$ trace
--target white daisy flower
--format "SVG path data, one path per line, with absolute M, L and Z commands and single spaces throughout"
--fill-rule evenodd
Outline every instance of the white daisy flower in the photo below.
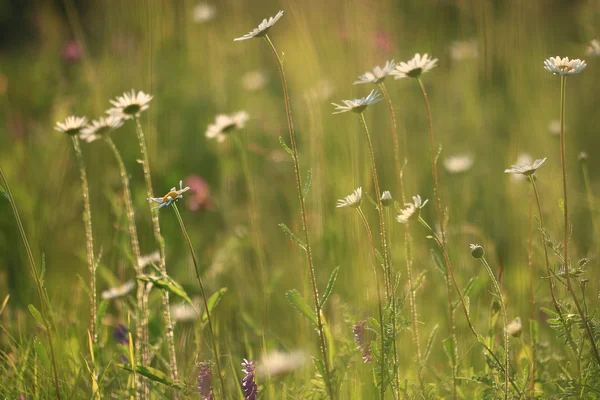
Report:
M 147 255 L 141 256 L 138 259 L 138 263 L 139 267 L 143 269 L 144 268 L 148 265 L 152 263 L 157 264 L 160 262 L 160 254 L 158 250 Z
M 115 115 L 111 115 L 107 117 L 101 117 L 95 120 L 93 120 L 85 127 L 81 131 L 81 138 L 89 143 L 101 138 L 115 129 L 121 127 L 124 123 L 122 119 Z
M 411 59 L 407 62 L 401 62 L 395 66 L 394 70 L 390 72 L 390 75 L 394 75 L 395 79 L 400 79 L 408 77 L 414 78 L 418 78 L 422 74 L 428 72 L 436 66 L 438 59 L 429 57 L 427 53 L 422 56 L 418 53 Z
M 477 41 L 473 39 L 474 40 L 459 41 L 455 41 L 451 44 L 450 49 L 450 57 L 455 61 L 462 61 L 468 59 L 473 59 L 478 57 L 478 48 Z
M 132 89 L 130 93 L 125 93 L 121 96 L 119 96 L 114 100 L 110 100 L 110 103 L 115 106 L 107 111 L 107 114 L 119 117 L 125 120 L 139 117 L 141 113 L 149 108 L 149 103 L 154 97 L 141 91 L 137 93 Z
M 395 64 L 394 60 L 390 60 L 392 61 L 387 61 L 384 67 L 375 66 L 372 72 L 368 71 L 364 74 L 358 77 L 358 80 L 353 83 L 355 84 L 370 83 L 377 84 L 383 81 L 390 73 L 394 68 L 396 64 Z
M 120 286 L 112 288 L 106 290 L 101 293 L 101 298 L 104 300 L 113 299 L 124 296 L 133 290 L 136 286 L 135 281 L 131 280 Z
M 242 129 L 249 119 L 248 113 L 244 111 L 240 111 L 230 115 L 223 114 L 217 115 L 215 123 L 209 125 L 205 134 L 208 139 L 216 139 L 220 143 L 227 139 L 227 135 L 225 135 L 234 129 Z
M 544 67 L 547 71 L 551 72 L 556 75 L 570 75 L 577 74 L 583 71 L 587 66 L 585 60 L 575 59 L 570 60 L 568 57 L 562 58 L 558 57 L 550 57 L 544 61 Z
M 530 154 L 526 153 L 522 153 L 518 155 L 515 165 L 530 164 L 532 164 L 534 160 L 533 159 Z M 511 180 L 515 182 L 519 182 L 527 180 L 527 177 L 523 175 L 519 174 L 512 174 L 511 176 Z
M 78 135 L 86 125 L 88 121 L 87 117 L 82 117 L 68 116 L 63 123 L 57 121 L 55 128 L 57 131 L 65 133 L 69 135 Z
M 180 182 L 180 189 L 178 190 L 174 187 L 170 189 L 169 193 L 168 193 L 163 197 L 159 198 L 155 198 L 151 197 L 146 199 L 149 201 L 153 201 L 159 204 L 158 206 L 153 208 L 153 210 L 159 209 L 170 205 L 174 201 L 183 198 L 183 193 L 184 193 L 191 189 L 188 187 L 183 188 L 181 180 Z
M 393 199 L 391 193 L 388 191 L 383 191 L 381 199 L 383 206 L 388 206 L 392 204 L 393 203 Z
M 459 155 L 451 156 L 444 159 L 444 166 L 448 172 L 455 174 L 463 173 L 469 170 L 473 165 L 474 161 L 472 156 L 468 154 L 461 154 Z
M 335 103 L 330 103 L 336 107 L 336 111 L 332 114 L 338 114 L 350 111 L 357 113 L 363 112 L 368 106 L 380 102 L 381 98 L 377 90 L 373 89 L 368 96 L 351 100 L 342 100 L 345 105 L 339 105 Z
M 418 218 L 420 214 L 420 210 L 427 204 L 428 200 L 422 201 L 420 195 L 415 195 L 417 196 L 413 196 L 413 203 L 409 203 L 405 204 L 405 208 L 401 212 L 396 218 L 397 221 L 404 224 L 411 220 Z
M 263 19 L 259 26 L 249 33 L 241 37 L 235 38 L 234 41 L 238 41 L 247 40 L 256 37 L 262 37 L 266 35 L 268 31 L 283 15 L 284 11 L 279 11 L 275 17 L 271 17 L 267 20 L 268 19 Z
M 547 159 L 543 158 L 544 159 L 538 159 L 533 162 L 533 164 L 524 164 L 514 165 L 509 169 L 507 169 L 503 172 L 513 174 L 519 174 L 529 176 L 535 173 L 537 169 L 544 165 Z
M 507 325 L 506 330 L 508 334 L 512 336 L 517 338 L 521 336 L 523 327 L 522 328 L 522 323 L 520 317 L 517 317 Z
M 243 75 L 242 80 L 242 86 L 247 90 L 252 91 L 256 91 L 264 88 L 268 82 L 267 76 L 264 72 L 260 71 L 251 71 Z
M 214 5 L 202 2 L 196 5 L 192 10 L 192 18 L 195 23 L 204 23 L 209 21 L 215 18 L 216 14 L 216 8 Z
M 589 42 L 589 43 L 586 50 L 586 54 L 592 56 L 600 56 L 600 42 L 598 39 L 594 39 Z
M 275 350 L 268 353 L 257 365 L 256 372 L 260 375 L 273 377 L 274 376 L 282 375 L 290 373 L 300 368 L 305 365 L 309 358 L 305 352 L 300 350 L 296 350 L 291 352 L 284 352 L 277 350 Z
M 351 207 L 356 208 L 360 206 L 362 198 L 362 187 L 359 187 L 351 194 L 347 196 L 343 199 L 338 200 L 337 203 L 337 208 L 347 207 Z

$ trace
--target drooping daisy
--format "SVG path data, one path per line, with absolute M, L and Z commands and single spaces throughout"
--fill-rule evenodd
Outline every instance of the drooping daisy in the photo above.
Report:
M 352 193 L 344 198 L 337 201 L 337 208 L 347 207 L 351 207 L 356 208 L 360 206 L 362 199 L 362 187 L 359 187 Z
M 409 203 L 405 204 L 405 208 L 401 212 L 396 218 L 397 221 L 404 224 L 411 220 L 418 218 L 420 214 L 420 210 L 427 204 L 428 200 L 422 201 L 420 195 L 415 195 L 417 196 L 413 196 L 413 203 Z
M 436 66 L 438 59 L 429 57 L 427 53 L 422 56 L 418 53 L 411 59 L 407 62 L 401 62 L 395 66 L 394 70 L 390 72 L 390 75 L 394 75 L 395 79 L 400 79 L 408 77 L 413 78 L 418 78 L 422 74 L 428 72 Z
M 550 57 L 544 61 L 544 67 L 547 71 L 551 72 L 556 75 L 570 75 L 577 74 L 583 71 L 587 66 L 585 60 L 575 59 L 570 60 L 568 57 L 563 58 L 557 57 Z
M 130 93 L 125 93 L 121 96 L 119 96 L 114 100 L 110 100 L 110 102 L 114 107 L 108 110 L 107 113 L 125 120 L 139 117 L 141 113 L 149 108 L 149 103 L 154 97 L 141 91 L 137 93 L 132 89 Z
M 594 39 L 592 40 L 591 40 L 587 47 L 586 52 L 587 55 L 594 56 L 600 56 L 600 42 L 598 39 Z
M 225 135 L 234 129 L 242 129 L 245 125 L 249 118 L 248 112 L 240 111 L 230 115 L 224 114 L 217 115 L 215 123 L 209 125 L 205 134 L 208 139 L 216 139 L 220 144 L 228 137 Z
M 345 105 L 339 105 L 335 103 L 331 104 L 335 106 L 336 111 L 332 114 L 338 114 L 350 111 L 357 113 L 363 112 L 368 106 L 380 102 L 381 98 L 377 90 L 373 89 L 368 96 L 351 100 L 341 100 Z
M 81 138 L 89 143 L 101 138 L 109 133 L 113 130 L 122 126 L 123 124 L 123 120 L 117 116 L 113 115 L 109 115 L 108 117 L 101 117 L 95 120 L 93 120 L 86 126 L 81 130 Z
M 188 187 L 183 188 L 181 180 L 180 183 L 180 189 L 178 190 L 174 187 L 170 189 L 169 193 L 168 193 L 163 197 L 159 198 L 155 198 L 151 197 L 146 200 L 153 201 L 159 204 L 158 206 L 153 208 L 153 210 L 159 209 L 170 205 L 174 201 L 183 198 L 183 193 L 184 193 L 191 189 Z
M 63 123 L 57 121 L 55 128 L 57 131 L 65 133 L 72 136 L 74 135 L 78 135 L 86 125 L 89 120 L 85 117 L 68 116 Z
M 509 169 L 507 169 L 503 172 L 513 174 L 519 174 L 529 176 L 535 173 L 537 169 L 538 169 L 545 164 L 547 158 L 542 158 L 544 159 L 539 159 L 535 160 L 532 164 L 525 163 L 525 164 L 514 165 Z
M 275 17 L 271 17 L 267 20 L 266 18 L 260 23 L 258 27 L 251 32 L 241 37 L 235 38 L 234 41 L 238 41 L 247 40 L 256 37 L 262 37 L 266 35 L 271 27 L 282 17 L 284 12 L 280 10 Z
M 353 83 L 358 84 L 368 83 L 377 84 L 385 80 L 385 79 L 390 73 L 394 68 L 396 64 L 393 60 L 386 62 L 385 66 L 382 68 L 379 66 L 375 66 L 372 72 L 368 71 L 364 74 L 358 77 L 358 80 Z
M 444 166 L 448 172 L 455 174 L 463 173 L 469 170 L 473 165 L 474 161 L 472 156 L 468 154 L 459 154 L 461 155 L 456 155 L 448 157 L 444 159 Z
M 207 22 L 215 18 L 216 14 L 216 8 L 214 5 L 203 2 L 196 5 L 192 10 L 192 18 L 194 22 L 199 24 Z

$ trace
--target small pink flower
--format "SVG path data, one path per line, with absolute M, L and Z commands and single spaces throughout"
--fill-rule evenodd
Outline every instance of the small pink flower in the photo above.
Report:
M 79 61 L 82 57 L 84 52 L 82 47 L 79 42 L 75 41 L 69 41 L 63 46 L 62 51 L 62 55 L 65 60 L 69 62 L 75 62 Z
M 390 53 L 394 47 L 394 43 L 390 35 L 381 31 L 377 31 L 374 36 L 374 41 L 375 47 L 385 53 Z
M 202 209 L 210 210 L 214 210 L 214 202 L 210 194 L 210 188 L 207 182 L 201 177 L 197 175 L 190 175 L 184 179 L 185 186 L 188 186 L 190 189 L 186 198 L 186 206 L 191 211 L 198 211 Z

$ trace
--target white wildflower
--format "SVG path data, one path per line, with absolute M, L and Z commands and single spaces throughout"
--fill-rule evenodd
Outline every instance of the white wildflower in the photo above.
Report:
M 63 123 L 57 121 L 55 128 L 57 131 L 65 133 L 69 135 L 78 135 L 81 131 L 86 125 L 88 121 L 87 117 L 82 117 L 68 116 Z
M 305 352 L 298 350 L 290 352 L 284 352 L 275 350 L 268 353 L 257 365 L 256 373 L 261 375 L 273 377 L 274 376 L 283 375 L 294 371 L 305 365 L 309 358 Z
M 170 189 L 169 193 L 167 193 L 164 197 L 160 198 L 155 198 L 151 197 L 146 200 L 151 201 L 158 203 L 159 205 L 153 208 L 153 210 L 159 209 L 170 205 L 174 201 L 183 198 L 183 193 L 184 193 L 191 189 L 188 187 L 183 188 L 181 180 L 180 183 L 180 189 L 178 190 L 174 187 Z
M 568 57 L 562 58 L 558 57 L 550 57 L 544 61 L 544 67 L 547 71 L 551 72 L 556 75 L 570 75 L 577 74 L 583 71 L 587 66 L 585 60 L 575 59 L 570 60 Z
M 101 138 L 111 132 L 111 131 L 120 127 L 123 125 L 123 120 L 117 116 L 110 115 L 107 117 L 101 117 L 95 120 L 93 120 L 86 126 L 81 130 L 81 138 L 89 143 Z
M 412 59 L 407 62 L 401 62 L 395 66 L 394 70 L 390 72 L 390 75 L 394 75 L 395 79 L 400 79 L 408 77 L 413 78 L 418 78 L 422 74 L 428 72 L 436 66 L 438 59 L 429 57 L 427 53 L 421 56 L 418 52 Z
M 343 100 L 344 105 L 339 105 L 335 103 L 331 104 L 335 106 L 336 111 L 332 114 L 338 114 L 350 111 L 357 113 L 363 112 L 368 106 L 376 103 L 381 100 L 378 91 L 374 89 L 365 97 L 355 99 L 351 100 Z
M 396 64 L 393 60 L 386 62 L 385 66 L 382 68 L 379 66 L 375 66 L 372 72 L 368 71 L 364 74 L 358 77 L 358 80 L 353 83 L 355 84 L 370 83 L 377 84 L 384 81 L 385 79 L 390 73 L 394 68 Z
M 124 296 L 133 290 L 136 286 L 135 281 L 131 280 L 120 286 L 107 289 L 101 293 L 101 299 L 106 300 L 113 299 Z
M 216 8 L 214 5 L 207 3 L 203 2 L 196 5 L 192 10 L 192 18 L 195 23 L 204 23 L 210 21 L 216 17 Z
M 266 35 L 268 31 L 283 15 L 283 11 L 279 11 L 275 17 L 270 17 L 269 20 L 265 19 L 260 23 L 258 27 L 251 32 L 241 37 L 235 38 L 234 41 L 238 41 L 247 40 L 256 37 L 262 37 Z
M 533 164 L 524 164 L 514 165 L 509 169 L 507 169 L 503 172 L 513 174 L 520 174 L 525 176 L 529 176 L 535 173 L 537 169 L 538 169 L 545 164 L 546 158 L 538 159 L 533 162 Z
M 141 113 L 149 108 L 149 103 L 154 97 L 141 91 L 137 93 L 132 89 L 130 93 L 125 93 L 121 96 L 119 96 L 114 100 L 110 100 L 110 102 L 114 107 L 108 110 L 107 113 L 114 116 L 119 117 L 125 120 L 139 117 Z
M 242 129 L 245 125 L 249 118 L 248 112 L 240 111 L 230 115 L 223 114 L 217 115 L 215 123 L 209 125 L 205 134 L 208 139 L 216 139 L 220 143 L 226 140 L 227 135 L 225 135 L 234 129 Z
M 362 199 L 362 187 L 359 187 L 352 193 L 344 198 L 337 201 L 337 208 L 348 207 L 352 207 L 356 208 L 360 206 Z
M 242 85 L 246 90 L 253 91 L 257 91 L 264 88 L 268 82 L 267 76 L 264 72 L 260 71 L 252 71 L 244 74 L 242 78 Z
M 461 154 L 459 155 L 451 156 L 444 159 L 444 166 L 448 172 L 455 174 L 463 173 L 469 170 L 473 165 L 474 161 L 472 156 L 468 154 Z
M 428 200 L 422 201 L 420 195 L 415 195 L 417 196 L 413 196 L 413 203 L 409 203 L 405 204 L 405 208 L 401 212 L 396 218 L 397 221 L 404 224 L 411 220 L 418 218 L 420 215 L 420 210 L 427 204 Z

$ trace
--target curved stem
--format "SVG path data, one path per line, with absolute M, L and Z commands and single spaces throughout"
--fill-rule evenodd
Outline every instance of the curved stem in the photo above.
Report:
M 222 390 L 222 396 L 226 398 L 225 386 L 220 366 L 219 355 L 217 349 L 215 335 L 211 315 L 207 298 L 202 280 L 200 274 L 197 258 L 190 238 L 179 211 L 175 202 L 172 202 L 172 206 L 175 212 L 183 234 L 188 244 L 193 261 L 195 273 L 201 290 L 201 293 L 206 312 L 211 338 L 212 348 L 214 353 L 216 366 Z
M 306 246 L 307 264 L 310 276 L 312 292 L 317 320 L 317 329 L 319 338 L 319 342 L 326 374 L 328 375 L 326 380 L 329 397 L 333 400 L 336 396 L 331 381 L 331 371 L 327 354 L 327 348 L 325 342 L 325 336 L 323 324 L 321 316 L 321 307 L 319 301 L 318 289 L 316 281 L 316 277 L 312 253 L 312 249 L 309 242 L 308 221 L 305 199 L 302 192 L 302 181 L 300 175 L 300 169 L 296 138 L 294 129 L 289 96 L 288 91 L 288 87 L 282 60 L 268 35 L 263 36 L 276 58 L 277 64 L 281 79 L 288 127 L 293 156 L 296 184 L 301 210 L 302 227 L 304 234 L 304 239 Z

